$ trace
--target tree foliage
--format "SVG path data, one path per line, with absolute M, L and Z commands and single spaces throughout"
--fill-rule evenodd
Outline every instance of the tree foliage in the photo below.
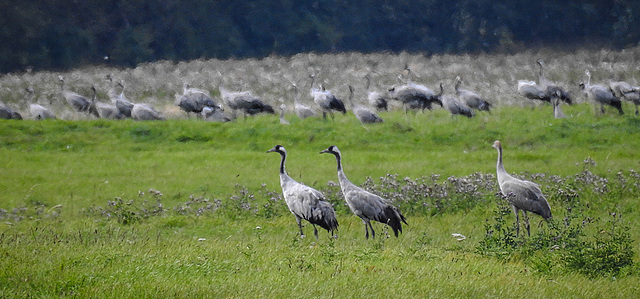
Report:
M 62 69 L 81 65 L 107 63 L 120 66 L 132 66 L 142 62 L 164 59 L 185 60 L 201 58 L 262 57 L 273 54 L 286 55 L 302 52 L 365 51 L 418 51 L 426 53 L 448 53 L 511 52 L 530 47 L 548 46 L 575 47 L 589 46 L 618 48 L 634 45 L 640 40 L 640 2 L 628 0 L 604 1 L 600 0 L 536 1 L 521 0 L 509 1 L 476 0 L 440 1 L 433 0 L 413 1 L 364 0 L 357 2 L 334 0 L 276 0 L 236 1 L 120 0 L 116 1 L 90 0 L 77 1 L 37 0 L 29 1 L 10 0 L 0 3 L 0 72 L 18 71 L 30 66 L 42 69 Z

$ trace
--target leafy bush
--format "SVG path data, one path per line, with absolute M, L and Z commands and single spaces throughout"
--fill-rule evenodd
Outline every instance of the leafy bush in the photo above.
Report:
M 541 229 L 535 234 L 528 238 L 515 238 L 515 225 L 509 225 L 505 217 L 511 213 L 510 208 L 505 198 L 499 193 L 496 208 L 493 213 L 493 221 L 488 220 L 485 224 L 485 235 L 476 248 L 476 252 L 482 255 L 492 256 L 502 259 L 520 259 L 541 273 L 551 273 L 555 271 L 568 271 L 577 272 L 592 277 L 609 275 L 614 276 L 618 275 L 622 270 L 633 266 L 634 251 L 632 245 L 632 239 L 628 231 L 630 226 L 622 221 L 622 216 L 618 213 L 611 213 L 612 218 L 605 221 L 584 216 L 583 209 L 578 201 L 577 208 L 570 206 L 566 208 L 562 217 L 557 217 L 547 222 L 548 227 Z

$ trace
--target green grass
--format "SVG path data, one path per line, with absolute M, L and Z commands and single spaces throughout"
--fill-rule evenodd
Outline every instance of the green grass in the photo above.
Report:
M 390 173 L 413 179 L 438 174 L 438 182 L 479 172 L 494 174 L 497 153 L 490 145 L 499 138 L 505 147 L 505 168 L 512 173 L 543 173 L 569 178 L 588 168 L 593 173 L 612 179 L 616 172 L 640 169 L 638 157 L 640 122 L 635 116 L 609 114 L 594 118 L 591 105 L 564 106 L 568 119 L 554 120 L 549 105 L 534 109 L 509 106 L 499 107 L 491 114 L 481 114 L 472 119 L 452 118 L 442 110 L 407 117 L 400 111 L 383 113 L 384 124 L 362 127 L 351 114 L 336 116 L 335 123 L 312 119 L 301 121 L 290 115 L 291 126 L 282 126 L 274 116 L 261 116 L 231 123 L 207 123 L 195 120 L 174 120 L 162 122 L 106 121 L 0 121 L 0 175 L 0 208 L 8 211 L 0 225 L 0 297 L 47 297 L 68 296 L 91 297 L 402 297 L 632 297 L 639 292 L 640 279 L 636 265 L 617 277 L 607 276 L 592 278 L 574 272 L 556 271 L 541 273 L 523 258 L 502 260 L 476 253 L 476 247 L 483 238 L 485 219 L 490 219 L 496 203 L 480 198 L 477 205 L 431 216 L 424 213 L 406 211 L 409 224 L 399 238 L 385 238 L 383 225 L 375 225 L 379 238 L 365 241 L 363 223 L 343 207 L 338 207 L 339 239 L 329 240 L 324 230 L 316 243 L 309 226 L 305 227 L 308 238 L 299 239 L 294 219 L 281 201 L 274 205 L 272 214 L 255 214 L 238 209 L 239 184 L 260 199 L 270 190 L 280 192 L 277 172 L 280 156 L 265 152 L 278 143 L 288 149 L 287 169 L 293 178 L 325 190 L 329 181 L 337 181 L 334 157 L 318 154 L 331 144 L 338 145 L 343 153 L 345 172 L 354 183 L 363 184 L 368 176 L 375 182 Z M 605 217 L 610 212 L 622 212 L 629 224 L 635 252 L 640 252 L 638 243 L 640 214 L 633 193 L 610 193 L 611 198 L 599 198 L 588 190 L 579 190 L 590 217 Z M 122 202 L 148 200 L 147 209 L 158 202 L 147 190 L 152 189 L 162 191 L 159 201 L 167 211 L 160 216 L 143 218 L 124 224 L 99 213 L 115 198 L 123 198 Z M 222 207 L 197 216 L 193 213 L 182 214 L 172 209 L 190 201 L 190 195 L 220 202 Z M 555 215 L 562 215 L 563 203 L 543 186 Z M 540 231 L 538 215 L 532 217 L 532 234 Z M 468 239 L 459 243 L 450 233 L 463 233 Z M 17 208 L 27 208 L 13 213 L 23 218 L 5 218 Z M 585 158 L 591 158 L 597 165 L 587 165 Z

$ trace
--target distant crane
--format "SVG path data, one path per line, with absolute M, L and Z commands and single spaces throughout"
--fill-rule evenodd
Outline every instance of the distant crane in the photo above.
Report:
M 55 114 L 45 107 L 35 103 L 33 103 L 33 99 L 35 95 L 34 89 L 30 86 L 30 87 L 26 88 L 27 96 L 27 101 L 29 104 L 30 113 L 32 118 L 36 120 L 52 119 L 56 119 Z
M 490 112 L 491 104 L 476 93 L 468 90 L 459 88 L 461 84 L 462 80 L 460 76 L 456 76 L 455 91 L 459 101 L 460 102 L 470 108 L 475 109 L 481 111 L 485 111 Z
M 346 114 L 346 109 L 344 103 L 339 99 L 334 96 L 332 92 L 325 90 L 322 86 L 318 89 L 313 87 L 315 80 L 315 75 L 313 74 L 309 77 L 311 77 L 311 90 L 310 94 L 316 104 L 319 106 L 323 113 L 323 117 L 325 120 L 328 112 L 333 120 L 334 117 L 333 112 L 334 110 Z
M 587 97 L 595 103 L 600 105 L 600 110 L 603 115 L 604 113 L 604 105 L 608 105 L 618 109 L 620 115 L 624 114 L 622 109 L 622 105 L 620 99 L 616 97 L 613 93 L 610 88 L 605 87 L 601 85 L 590 85 L 591 75 L 588 69 L 585 72 L 588 78 L 587 83 L 581 82 L 579 86 L 586 93 Z
M 292 84 L 294 91 L 294 110 L 299 119 L 304 119 L 310 117 L 316 117 L 317 115 L 315 111 L 313 109 L 306 105 L 300 102 L 300 98 L 298 89 L 296 84 L 292 82 Z
M 367 107 L 360 104 L 354 103 L 353 99 L 354 89 L 350 84 L 349 87 L 350 92 L 348 100 L 351 106 L 351 110 L 359 121 L 363 124 L 367 124 L 383 122 L 383 119 L 376 113 Z
M 540 215 L 546 220 L 552 217 L 550 207 L 546 199 L 537 184 L 530 181 L 517 179 L 508 174 L 505 170 L 503 164 L 502 145 L 497 139 L 492 146 L 498 151 L 497 167 L 497 177 L 500 189 L 502 193 L 510 203 L 516 219 L 516 234 L 519 235 L 519 211 L 522 211 L 524 217 L 527 234 L 530 235 L 530 227 L 527 212 L 531 212 Z
M 615 82 L 610 82 L 609 86 L 611 90 L 616 97 L 620 99 L 624 99 L 633 103 L 635 107 L 635 116 L 639 115 L 638 106 L 640 103 L 640 86 L 633 86 L 627 82 L 621 81 L 617 81 Z
M 232 120 L 224 114 L 223 110 L 219 106 L 215 106 L 211 107 L 208 106 L 203 108 L 201 115 L 204 121 L 221 122 L 228 122 Z
M 285 201 L 291 213 L 295 216 L 300 232 L 301 239 L 305 237 L 302 227 L 301 219 L 303 219 L 311 223 L 314 228 L 314 234 L 317 240 L 318 238 L 317 224 L 333 236 L 338 227 L 335 211 L 322 192 L 298 182 L 291 178 L 287 173 L 285 169 L 285 164 L 287 153 L 284 147 L 280 145 L 276 146 L 266 152 L 278 152 L 281 156 L 281 161 L 279 170 L 280 182 Z
M 59 78 L 61 90 L 61 93 L 66 100 L 73 109 L 79 112 L 84 112 L 92 114 L 97 117 L 100 117 L 94 112 L 90 111 L 91 102 L 85 98 L 85 97 L 74 92 L 69 91 L 65 89 L 65 78 L 61 75 L 57 78 Z M 95 93 L 95 88 L 94 91 Z
M 370 91 L 371 76 L 368 73 L 365 77 L 366 81 L 366 84 L 365 88 L 367 92 L 367 98 L 370 105 L 375 108 L 379 111 L 388 111 L 388 105 L 387 94 L 382 92 L 374 91 Z
M 432 102 L 444 107 L 441 98 L 444 90 L 441 82 L 440 84 L 440 92 L 437 94 L 433 91 L 425 86 L 413 83 L 411 80 L 411 71 L 407 66 L 405 69 L 409 75 L 409 79 L 406 84 L 398 86 L 394 85 L 388 89 L 390 98 L 402 102 L 405 108 L 405 114 L 407 113 L 407 109 L 420 109 L 424 111 L 424 109 L 432 110 Z
M 229 92 L 224 87 L 219 87 L 220 91 L 223 101 L 229 108 L 233 110 L 235 119 L 236 110 L 237 112 L 239 110 L 243 112 L 245 119 L 247 114 L 252 115 L 260 113 L 264 113 L 275 114 L 274 109 L 269 105 L 263 102 L 260 98 L 253 96 L 250 92 L 246 91 L 242 92 Z
M 449 111 L 452 116 L 458 115 L 462 115 L 468 117 L 466 118 L 470 118 L 475 115 L 472 109 L 461 103 L 455 96 L 447 94 L 442 97 L 442 101 L 445 108 Z
M 113 77 L 110 74 L 106 76 L 106 79 L 110 81 L 110 87 L 108 93 L 108 95 L 113 104 L 116 106 L 120 113 L 122 115 L 126 117 L 132 117 L 131 114 L 134 104 L 125 98 L 124 94 L 125 86 L 122 81 L 116 84 L 122 88 L 120 95 L 115 89 L 115 85 Z
M 21 114 L 16 111 L 15 111 L 8 106 L 2 102 L 0 102 L 0 119 L 14 119 L 19 120 L 23 119 Z
M 134 120 L 144 121 L 145 120 L 165 120 L 154 108 L 147 104 L 143 103 L 135 103 L 131 111 L 131 115 Z
M 337 146 L 333 145 L 324 150 L 319 153 L 327 153 L 332 154 L 336 157 L 337 163 L 337 168 L 338 176 L 342 192 L 347 203 L 353 213 L 362 219 L 365 226 L 365 238 L 368 239 L 369 235 L 369 228 L 371 229 L 372 237 L 375 238 L 375 232 L 370 222 L 372 220 L 385 224 L 391 227 L 396 237 L 402 232 L 402 223 L 408 224 L 405 218 L 397 207 L 393 206 L 389 200 L 381 197 L 365 190 L 357 186 L 349 181 L 344 173 L 342 166 L 342 159 L 341 154 Z
M 175 104 L 188 114 L 190 113 L 194 113 L 198 114 L 202 112 L 203 108 L 208 107 L 213 107 L 217 105 L 210 96 L 208 91 L 203 90 L 195 88 L 191 88 L 188 83 L 184 83 L 182 96 L 177 94 Z

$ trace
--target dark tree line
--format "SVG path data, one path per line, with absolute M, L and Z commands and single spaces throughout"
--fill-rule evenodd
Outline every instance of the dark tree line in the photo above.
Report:
M 337 0 L 258 0 L 254 1 L 226 0 L 211 1 L 203 0 L 184 1 L 172 0 L 5 0 L 0 3 L 0 72 L 20 71 L 30 66 L 40 69 L 62 69 L 89 64 L 108 64 L 120 66 L 133 66 L 139 63 L 163 59 L 184 60 L 201 58 L 262 57 L 273 54 L 286 55 L 311 51 L 319 52 L 350 51 L 370 52 L 379 51 L 419 51 L 427 53 L 453 53 L 508 52 L 534 47 L 548 46 L 573 48 L 582 46 L 619 48 L 636 45 L 640 39 L 640 1 L 626 0 L 603 1 L 511 0 L 410 1 L 372 0 L 353 1 Z

